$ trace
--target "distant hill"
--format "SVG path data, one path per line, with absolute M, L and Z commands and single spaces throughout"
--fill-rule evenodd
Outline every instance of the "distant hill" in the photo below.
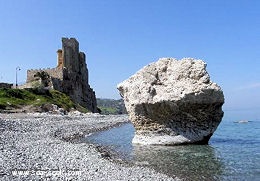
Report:
M 100 110 L 101 110 L 101 114 L 127 114 L 124 103 L 125 102 L 121 99 L 117 100 L 111 99 L 105 99 L 97 98 L 97 105 Z

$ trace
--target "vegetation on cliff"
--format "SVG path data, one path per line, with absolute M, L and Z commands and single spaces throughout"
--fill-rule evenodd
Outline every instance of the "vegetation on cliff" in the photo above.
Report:
M 0 111 L 3 110 L 7 110 L 22 109 L 29 105 L 30 109 L 26 111 L 42 111 L 43 108 L 47 106 L 52 104 L 56 105 L 60 108 L 62 108 L 67 111 L 69 111 L 72 109 L 76 109 L 82 112 L 89 112 L 87 109 L 74 103 L 70 98 L 69 96 L 56 90 L 51 90 L 34 88 L 26 89 L 15 89 L 1 88 L 0 91 Z
M 111 99 L 105 99 L 97 98 L 97 105 L 100 110 L 101 110 L 101 114 L 127 114 L 124 103 L 125 102 L 121 99 L 117 100 Z

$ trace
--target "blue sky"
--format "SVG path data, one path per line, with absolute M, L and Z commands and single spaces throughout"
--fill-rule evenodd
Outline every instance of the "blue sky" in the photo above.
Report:
M 224 109 L 246 109 L 259 108 L 260 94 L 260 1 L 256 0 L 162 0 L 101 0 L 97 1 L 79 0 L 75 1 L 67 0 L 60 1 L 56 0 L 0 0 L 0 82 L 15 82 L 15 70 L 18 65 L 22 68 L 18 73 L 18 79 L 20 83 L 26 81 L 26 69 L 56 67 L 56 50 L 61 47 L 61 37 L 74 37 L 80 42 L 80 50 L 87 54 L 87 64 L 90 76 L 90 83 L 96 92 L 97 97 L 120 99 L 116 86 L 120 82 L 126 79 L 148 63 L 156 61 L 159 57 L 172 57 L 180 59 L 184 57 L 191 57 L 204 60 L 208 65 L 207 69 L 213 81 L 218 83 L 224 91 L 226 101 Z

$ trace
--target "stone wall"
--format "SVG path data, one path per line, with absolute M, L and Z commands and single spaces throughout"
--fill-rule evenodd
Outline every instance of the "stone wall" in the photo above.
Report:
M 57 61 L 58 59 L 57 67 L 62 68 L 63 67 L 63 63 L 62 50 L 60 49 L 58 49 L 57 54 Z
M 49 68 L 45 69 L 33 69 L 27 70 L 27 80 L 26 82 L 28 83 L 34 81 L 35 79 L 34 75 L 38 72 L 42 72 L 43 71 L 48 73 L 51 77 L 59 79 L 61 79 L 62 81 L 63 77 L 63 69 L 61 68 Z

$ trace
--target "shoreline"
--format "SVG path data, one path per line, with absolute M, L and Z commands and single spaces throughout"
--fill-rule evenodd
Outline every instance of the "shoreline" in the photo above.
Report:
M 130 165 L 108 159 L 109 155 L 107 155 L 106 150 L 101 149 L 96 145 L 77 141 L 84 136 L 95 132 L 112 128 L 121 124 L 129 122 L 127 115 L 106 115 L 92 114 L 70 115 L 60 115 L 32 113 L 28 114 L 24 113 L 15 113 L 13 114 L 0 114 L 0 178 L 7 180 L 36 180 L 40 179 L 47 180 L 121 180 L 179 180 L 176 178 L 172 178 L 164 174 L 155 171 L 149 168 L 143 167 L 136 165 Z

